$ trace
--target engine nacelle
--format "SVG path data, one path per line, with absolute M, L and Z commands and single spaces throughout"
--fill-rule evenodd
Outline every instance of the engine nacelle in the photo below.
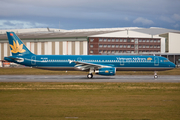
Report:
M 100 75 L 111 76 L 115 75 L 116 71 L 116 68 L 100 68 L 102 69 L 95 70 L 95 73 Z

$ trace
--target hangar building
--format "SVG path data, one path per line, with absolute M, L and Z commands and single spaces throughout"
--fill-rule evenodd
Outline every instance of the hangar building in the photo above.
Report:
M 14 31 L 29 49 L 34 53 L 40 55 L 46 54 L 53 55 L 90 55 L 113 54 L 157 54 L 161 55 L 162 53 L 166 58 L 168 54 L 174 55 L 178 55 L 173 57 L 173 58 L 177 59 L 172 61 L 175 61 L 180 58 L 178 54 L 180 54 L 180 31 L 168 29 L 151 27 L 150 28 L 127 27 L 129 28 L 114 28 L 92 29 L 67 30 L 57 29 L 42 28 L 28 29 L 20 29 L 4 30 L 0 30 L 0 60 L 3 60 L 5 56 L 10 56 L 11 54 L 6 34 L 6 31 Z

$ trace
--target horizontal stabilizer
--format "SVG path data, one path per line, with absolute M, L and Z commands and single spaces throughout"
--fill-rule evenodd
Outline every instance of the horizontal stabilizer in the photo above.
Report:
M 21 60 L 21 58 L 17 58 L 9 57 L 5 57 L 13 60 Z

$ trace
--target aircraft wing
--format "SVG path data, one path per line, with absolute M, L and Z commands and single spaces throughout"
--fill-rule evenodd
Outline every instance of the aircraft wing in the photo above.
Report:
M 96 64 L 88 62 L 77 61 L 73 61 L 76 65 L 74 66 L 78 69 L 83 70 L 96 69 L 104 68 L 108 67 L 108 68 L 113 66 L 102 65 L 100 64 Z

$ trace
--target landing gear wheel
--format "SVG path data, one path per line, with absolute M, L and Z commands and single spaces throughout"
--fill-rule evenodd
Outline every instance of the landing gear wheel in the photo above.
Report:
M 156 75 L 155 74 L 154 79 L 157 79 L 159 77 Z
M 154 79 L 157 79 L 158 78 L 157 71 L 154 71 Z
M 87 77 L 88 78 L 90 79 L 93 78 L 93 74 L 88 74 Z

